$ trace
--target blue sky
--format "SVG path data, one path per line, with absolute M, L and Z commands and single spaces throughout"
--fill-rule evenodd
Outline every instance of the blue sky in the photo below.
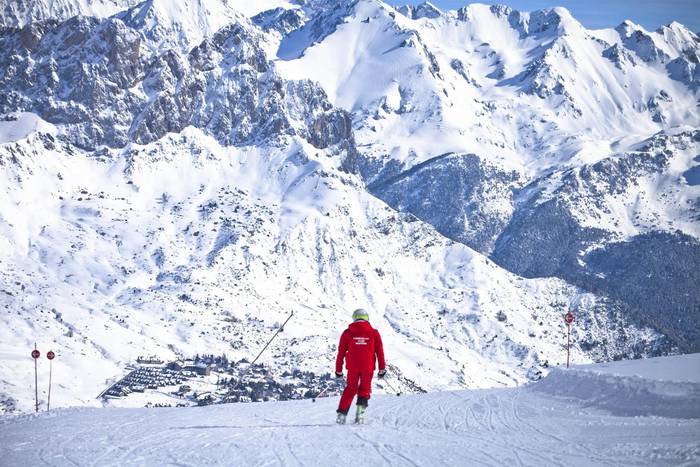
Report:
M 700 0 L 526 0 L 508 0 L 494 1 L 482 0 L 478 3 L 495 4 L 504 4 L 519 10 L 528 11 L 557 6 L 565 7 L 586 27 L 592 29 L 616 26 L 625 19 L 629 19 L 649 30 L 655 30 L 661 25 L 669 23 L 675 20 L 685 25 L 696 33 L 700 31 Z M 466 0 L 432 0 L 433 4 L 443 9 L 456 9 L 473 2 Z M 391 4 L 420 4 L 423 0 L 394 0 Z

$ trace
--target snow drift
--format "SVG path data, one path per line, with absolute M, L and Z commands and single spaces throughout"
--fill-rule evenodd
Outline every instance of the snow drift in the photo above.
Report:
M 628 361 L 594 365 L 576 366 L 568 370 L 560 368 L 555 369 L 539 383 L 531 386 L 532 390 L 558 397 L 567 397 L 585 402 L 588 406 L 602 408 L 621 416 L 652 416 L 695 419 L 700 418 L 700 353 L 682 356 L 653 358 L 646 362 Z

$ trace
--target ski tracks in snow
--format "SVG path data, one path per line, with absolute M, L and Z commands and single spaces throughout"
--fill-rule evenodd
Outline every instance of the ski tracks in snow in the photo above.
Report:
M 332 423 L 337 398 L 279 403 L 241 404 L 195 408 L 159 409 L 103 409 L 63 410 L 40 416 L 22 417 L 0 424 L 0 459 L 3 466 L 36 465 L 187 465 L 322 466 L 347 465 L 436 466 L 440 465 L 531 466 L 697 464 L 700 448 L 700 420 L 618 416 L 578 403 L 543 395 L 523 388 L 437 393 L 397 397 L 379 396 L 372 398 L 368 412 L 368 424 L 339 426 Z

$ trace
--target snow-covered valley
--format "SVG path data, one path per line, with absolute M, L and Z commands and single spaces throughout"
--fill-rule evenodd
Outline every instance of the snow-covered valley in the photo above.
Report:
M 7 419 L 0 423 L 0 455 L 5 466 L 36 465 L 348 465 L 349 460 L 364 465 L 519 465 L 528 466 L 557 465 L 578 466 L 607 465 L 696 465 L 700 456 L 700 359 L 695 355 L 580 367 L 556 371 L 540 382 L 518 388 L 441 392 L 420 395 L 376 396 L 370 401 L 367 424 L 339 426 L 332 422 L 337 398 L 284 402 L 221 405 L 197 408 L 111 409 L 69 409 Z

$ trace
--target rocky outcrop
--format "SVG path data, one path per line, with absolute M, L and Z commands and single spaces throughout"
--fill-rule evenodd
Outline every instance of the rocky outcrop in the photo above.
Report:
M 65 23 L 49 22 L 32 24 L 21 29 L 6 30 L 0 38 L 3 50 L 0 57 L 4 72 L 0 77 L 0 112 L 32 111 L 51 123 L 62 124 L 69 140 L 82 148 L 92 149 L 102 145 L 121 147 L 132 141 L 142 144 L 157 140 L 169 132 L 178 132 L 190 125 L 204 129 L 226 145 L 256 144 L 286 135 L 299 135 L 318 147 L 323 148 L 352 140 L 352 130 L 349 117 L 342 110 L 333 109 L 322 89 L 310 81 L 287 81 L 278 76 L 263 50 L 261 32 L 245 20 L 231 24 L 205 40 L 185 56 L 175 49 L 152 53 L 143 43 L 141 34 L 116 17 L 103 20 L 76 16 Z

